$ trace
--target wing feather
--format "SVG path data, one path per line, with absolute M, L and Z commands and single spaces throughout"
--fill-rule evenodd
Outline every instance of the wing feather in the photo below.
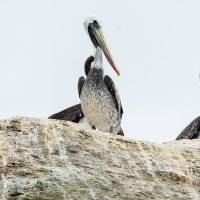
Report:
M 123 111 L 123 109 L 121 103 L 120 97 L 113 81 L 108 75 L 105 75 L 104 80 L 104 82 L 107 88 L 111 94 L 112 95 L 115 106 L 121 117 L 122 117 Z
M 95 57 L 91 56 L 90 57 L 89 56 L 85 62 L 84 66 L 86 77 L 88 75 L 91 68 L 91 65 L 94 60 L 94 58 Z
M 176 139 L 176 140 L 187 139 L 196 139 L 200 137 L 200 116 L 198 117 L 191 122 L 179 135 Z
M 78 84 L 78 91 L 79 97 L 80 97 L 83 85 L 85 81 L 85 77 L 81 76 L 79 79 Z
M 48 117 L 49 119 L 53 119 L 64 120 L 78 123 L 84 116 L 83 112 L 82 111 L 81 104 L 77 104 L 64 110 L 54 114 Z

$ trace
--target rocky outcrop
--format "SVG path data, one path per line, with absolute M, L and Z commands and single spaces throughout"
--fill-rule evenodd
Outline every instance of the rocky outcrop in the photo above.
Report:
M 99 200 L 130 199 L 134 200 L 155 199 L 161 200 L 166 199 L 170 200 L 175 199 L 196 200 L 200 199 L 200 140 L 186 140 L 174 141 L 163 144 L 159 144 L 135 140 L 96 131 L 84 129 L 81 125 L 75 124 L 69 122 L 44 119 L 40 119 L 17 117 L 0 121 L 0 199 L 7 200 L 88 200 L 94 199 Z

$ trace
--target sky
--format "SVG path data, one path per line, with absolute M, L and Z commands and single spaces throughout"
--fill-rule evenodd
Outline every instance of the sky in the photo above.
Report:
M 77 84 L 79 77 L 84 74 L 84 63 L 87 57 L 95 53 L 91 42 L 85 31 L 83 24 L 87 16 L 96 15 L 100 18 L 104 34 L 113 57 L 121 73 L 119 78 L 104 57 L 104 65 L 105 73 L 112 77 L 118 89 L 121 99 L 124 112 L 122 120 L 122 126 L 126 137 L 141 140 L 146 140 L 160 143 L 174 140 L 183 129 L 195 118 L 200 115 L 200 82 L 199 78 L 200 68 L 200 28 L 199 24 L 200 14 L 200 1 L 190 0 L 170 0 L 166 1 L 154 0 L 143 0 L 139 1 L 129 0 L 122 1 L 110 0 L 93 0 L 75 1 L 59 0 L 55 1 L 49 0 L 19 1 L 9 0 L 0 0 L 0 7 L 0 120 L 17 115 L 41 118 L 46 118 L 50 115 L 73 105 L 79 102 Z

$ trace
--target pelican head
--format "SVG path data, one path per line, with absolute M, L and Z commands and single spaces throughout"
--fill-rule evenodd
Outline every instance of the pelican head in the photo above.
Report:
M 85 28 L 96 50 L 98 47 L 102 49 L 108 61 L 118 75 L 119 77 L 120 73 L 113 60 L 110 52 L 107 45 L 105 38 L 103 34 L 101 25 L 99 20 L 98 17 L 94 16 L 89 16 L 91 17 L 87 17 L 84 23 Z

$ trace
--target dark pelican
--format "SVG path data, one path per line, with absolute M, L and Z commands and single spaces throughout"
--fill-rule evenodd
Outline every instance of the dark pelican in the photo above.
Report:
M 102 66 L 102 51 L 103 51 L 108 61 L 118 75 L 120 75 L 119 71 L 116 67 L 114 63 L 104 38 L 100 24 L 96 17 L 88 17 L 84 24 L 87 32 L 95 48 L 95 53 L 94 62 L 86 78 L 82 77 L 79 78 L 78 87 L 79 96 L 81 101 L 81 106 L 84 114 L 87 120 L 94 130 L 96 128 L 101 131 L 124 135 L 120 125 L 123 111 L 121 104 L 120 98 L 117 90 L 112 80 L 108 75 L 104 76 L 104 72 Z
M 187 139 L 196 139 L 200 138 L 200 116 L 196 118 L 183 130 L 176 139 L 176 140 Z
M 82 111 L 81 104 L 77 104 L 75 105 L 70 107 L 66 109 L 52 115 L 47 118 L 52 119 L 54 119 L 70 121 L 72 122 L 79 123 L 86 125 L 88 127 L 89 124 L 87 122 Z M 87 76 L 90 70 L 92 62 L 94 61 L 94 57 L 92 56 L 90 56 L 85 62 L 84 67 L 86 77 Z

